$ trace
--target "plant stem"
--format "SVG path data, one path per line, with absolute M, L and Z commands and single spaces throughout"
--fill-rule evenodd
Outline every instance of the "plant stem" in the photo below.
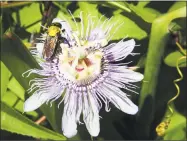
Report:
M 46 120 L 46 116 L 42 116 L 42 117 L 38 119 L 35 123 L 38 124 L 40 124 Z
M 158 78 L 158 77 L 160 70 L 160 66 L 165 49 L 168 39 L 169 32 L 168 27 L 171 21 L 177 18 L 184 17 L 186 17 L 186 7 L 184 7 L 163 15 L 155 19 L 152 24 L 150 39 L 149 44 L 148 52 L 146 60 L 144 76 L 144 80 L 142 86 L 139 103 L 139 106 L 140 110 L 139 115 L 142 115 L 141 111 L 145 111 L 141 109 L 148 107 L 144 105 L 146 99 L 151 97 L 153 102 L 151 107 L 146 111 L 147 115 L 143 115 L 146 116 L 146 124 L 142 130 L 144 130 L 145 137 L 149 137 L 150 125 L 152 123 L 154 116 L 154 109 L 155 105 L 154 100 Z

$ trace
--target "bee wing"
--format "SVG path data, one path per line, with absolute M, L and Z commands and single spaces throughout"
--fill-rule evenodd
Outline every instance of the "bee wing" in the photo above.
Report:
M 57 41 L 57 38 L 59 37 L 55 36 L 56 37 L 47 36 L 44 46 L 43 55 L 44 58 L 48 58 L 49 59 L 53 54 Z

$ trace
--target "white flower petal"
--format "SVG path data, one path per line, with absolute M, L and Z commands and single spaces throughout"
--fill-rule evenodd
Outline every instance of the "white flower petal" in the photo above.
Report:
M 138 111 L 138 107 L 127 97 L 125 93 L 124 92 L 122 97 L 122 92 L 119 88 L 115 87 L 117 88 L 113 88 L 116 86 L 107 85 L 109 86 L 107 87 L 103 85 L 99 90 L 102 94 L 106 96 L 117 108 L 126 113 L 129 114 L 133 115 L 137 113 Z
M 83 104 L 82 97 L 82 93 L 79 93 L 78 96 L 77 102 L 77 106 L 76 119 L 77 122 L 80 122 L 80 118 L 82 111 L 82 104 L 83 106 L 82 102 Z
M 125 66 L 120 66 L 113 68 L 113 70 L 111 71 L 111 75 L 110 76 L 113 80 L 120 81 L 124 83 L 131 82 L 137 82 L 141 81 L 144 77 L 141 73 L 132 71 L 133 70 L 128 69 L 127 70 Z
M 114 56 L 112 56 L 114 60 L 114 61 L 118 61 L 122 60 L 128 56 L 133 50 L 135 46 L 135 40 L 133 39 L 126 41 L 121 40 L 121 41 L 114 45 L 115 44 L 112 44 L 106 47 L 106 54 L 111 54 Z
M 64 110 L 62 118 L 62 129 L 63 133 L 66 137 L 70 138 L 76 135 L 77 134 L 77 130 L 76 115 L 76 109 L 77 111 L 76 107 L 77 103 L 76 104 L 77 95 L 74 93 L 69 94 L 68 90 L 66 93 L 66 97 L 64 102 L 65 102 Z
M 32 96 L 31 96 L 25 101 L 24 106 L 24 111 L 27 112 L 32 111 L 38 108 L 43 104 L 48 101 L 53 99 L 53 101 L 60 97 L 62 92 L 64 91 L 63 87 L 62 87 L 56 83 L 56 79 L 52 80 L 54 79 L 40 79 L 42 80 L 37 80 L 37 82 L 35 82 L 32 84 L 30 89 L 31 91 L 36 88 L 40 88 L 38 89 L 34 92 Z M 52 84 L 47 84 L 50 82 Z
M 64 136 L 67 136 L 65 137 L 70 138 L 76 135 L 77 133 L 77 123 L 75 121 L 75 116 L 74 115 L 68 116 L 64 113 L 62 119 L 62 128 Z
M 24 112 L 29 112 L 35 110 L 41 106 L 41 105 L 47 101 L 49 97 L 49 93 L 44 93 L 40 95 L 37 93 L 35 94 L 34 94 L 25 101 L 24 106 Z
M 36 46 L 36 48 L 40 56 L 41 58 L 42 56 L 43 49 L 44 47 L 44 43 L 37 43 Z
M 87 98 L 84 94 L 84 108 L 88 108 L 86 112 L 87 112 L 89 113 L 84 113 L 84 112 L 83 110 L 84 121 L 86 125 L 87 129 L 91 136 L 95 137 L 98 136 L 98 135 L 100 131 L 99 115 L 99 112 L 94 99 L 92 95 L 93 94 L 88 94 L 88 96 Z M 86 105 L 89 106 L 87 105 L 88 103 L 90 107 L 86 107 Z
M 127 75 L 124 74 L 125 76 L 128 80 L 128 82 L 137 82 L 141 81 L 144 77 L 145 76 L 140 73 L 136 72 L 130 70 L 129 72 L 133 73 L 130 75 L 125 74 Z
M 119 97 L 115 95 L 113 95 L 113 103 L 117 103 L 115 104 L 117 108 L 118 108 L 122 111 L 128 114 L 134 115 L 135 114 L 138 112 L 138 106 L 137 106 L 128 98 L 127 98 L 124 100 Z

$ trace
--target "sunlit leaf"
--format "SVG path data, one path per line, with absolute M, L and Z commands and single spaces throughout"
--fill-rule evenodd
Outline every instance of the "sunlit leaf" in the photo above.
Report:
M 177 51 L 173 52 L 166 56 L 164 60 L 165 64 L 167 64 L 167 65 L 172 67 L 176 67 L 177 61 L 178 59 L 184 56 L 181 52 Z M 187 62 L 186 59 L 183 59 L 179 61 L 179 67 L 186 67 L 187 66 Z M 185 51 L 186 53 L 186 50 Z
M 163 137 L 163 140 L 186 140 L 186 118 L 176 110 L 174 103 L 171 103 L 170 105 L 170 109 L 171 107 L 173 111 L 173 115 L 172 116 L 168 116 L 172 114 L 170 113 L 169 109 L 167 109 L 163 118 L 162 122 L 165 122 L 166 120 L 170 120 L 170 124 L 169 122 L 168 127 L 165 131 L 165 133 Z M 167 116 L 169 118 L 164 118 Z
M 62 12 L 68 13 L 67 12 L 66 7 L 72 2 L 70 1 L 62 1 L 64 2 L 58 1 L 53 1 L 53 4 L 58 7 L 61 11 Z
M 2 102 L 1 103 L 1 128 L 2 130 L 6 130 L 11 132 L 23 135 L 31 136 L 35 138 L 47 139 L 56 140 L 65 140 L 66 138 L 60 134 L 54 132 L 48 129 L 38 125 L 33 122 L 21 114 L 12 109 Z
M 11 91 L 7 91 L 4 96 L 5 97 L 1 98 L 1 101 L 8 105 L 8 106 L 12 107 L 18 111 L 22 113 L 23 113 L 23 106 L 24 102 L 17 97 L 16 94 Z M 32 116 L 36 118 L 38 115 L 38 113 L 34 111 L 26 113 L 25 114 Z
M 137 5 L 137 7 L 142 8 L 146 6 L 146 5 L 150 3 L 150 1 L 148 0 L 146 1 L 139 1 Z
M 60 9 L 56 17 L 59 18 L 60 18 L 65 21 L 71 26 L 72 30 L 77 30 L 76 24 L 74 23 L 71 16 L 70 17 L 70 13 L 68 13 L 68 11 L 65 13 L 60 10 L 62 9 Z M 62 6 L 62 8 L 63 8 L 63 7 Z
M 97 4 L 93 4 L 88 2 L 78 2 L 79 9 L 78 9 L 72 14 L 76 17 L 79 18 L 82 12 L 83 25 L 84 33 L 85 35 L 87 28 L 87 27 L 89 23 L 88 19 L 88 15 L 90 15 L 92 18 L 92 23 L 90 23 L 90 25 L 94 23 L 95 23 L 95 26 L 99 20 L 100 16 L 102 16 L 102 15 L 97 9 Z M 81 25 L 79 22 L 78 26 L 79 24 L 79 29 L 81 29 Z M 102 19 L 100 20 L 103 20 L 105 19 L 105 17 Z
M 112 38 L 113 40 L 117 40 L 126 37 L 124 36 L 128 36 L 130 38 L 135 38 L 140 40 L 141 39 L 145 38 L 147 35 L 147 33 L 138 26 L 135 22 L 128 18 L 120 14 L 116 11 L 115 15 L 112 18 L 110 22 L 112 23 L 110 24 L 115 23 L 116 23 L 115 27 L 112 29 L 110 33 L 112 34 Z
M 8 86 L 9 80 L 9 78 L 11 74 L 7 67 L 5 66 L 3 62 L 1 62 L 1 98 L 2 98 L 6 91 Z
M 128 6 L 123 3 L 124 2 L 114 1 L 108 1 L 107 3 L 112 6 L 115 7 L 116 7 L 122 10 L 129 12 L 131 12 L 131 11 Z
M 186 2 L 184 1 L 176 1 L 170 8 L 168 11 L 169 12 L 176 10 L 185 6 L 186 6 Z
M 12 15 L 15 21 L 18 22 L 17 19 L 18 17 L 21 23 L 20 27 L 21 26 L 26 27 L 26 29 L 27 31 L 32 33 L 33 32 L 39 32 L 40 28 L 41 18 L 42 20 L 42 16 L 41 12 L 40 14 L 39 3 L 33 2 L 33 3 L 19 10 L 19 14 L 17 18 L 16 13 L 13 13 Z
M 18 81 L 13 77 L 9 82 L 8 84 L 8 88 L 18 96 L 21 100 L 25 100 L 25 92 L 24 88 L 20 85 Z
M 143 19 L 145 21 L 149 23 L 152 23 L 154 19 L 156 19 L 160 14 L 161 13 L 155 10 L 154 9 L 141 7 L 135 6 L 133 4 L 129 4 L 130 9 Z
M 164 136 L 164 140 L 186 140 L 186 118 L 179 113 L 175 111 L 174 115 L 171 117 L 171 121 L 168 128 L 166 132 L 166 135 Z

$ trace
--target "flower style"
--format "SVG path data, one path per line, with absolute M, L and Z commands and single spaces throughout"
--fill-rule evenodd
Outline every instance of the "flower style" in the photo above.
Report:
M 133 39 L 126 41 L 123 39 L 117 43 L 107 44 L 111 38 L 110 31 L 114 26 L 114 24 L 110 25 L 110 18 L 101 23 L 102 16 L 97 24 L 98 25 L 93 25 L 90 14 L 87 18 L 88 24 L 86 31 L 83 22 L 82 13 L 80 13 L 81 24 L 81 28 L 80 31 L 74 17 L 74 23 L 77 27 L 77 29 L 73 31 L 69 23 L 57 18 L 53 19 L 53 23 L 57 22 L 61 24 L 65 32 L 61 33 L 61 36 L 65 37 L 69 43 L 63 41 L 60 45 L 61 50 L 52 61 L 45 60 L 42 56 L 42 52 L 44 48 L 44 44 L 47 34 L 48 33 L 42 35 L 40 40 L 41 40 L 31 52 L 43 69 L 31 69 L 24 73 L 28 73 L 27 78 L 31 73 L 35 73 L 45 77 L 43 78 L 36 78 L 30 81 L 32 84 L 29 91 L 34 91 L 33 95 L 28 99 L 26 101 L 24 105 L 24 111 L 28 112 L 36 109 L 46 102 L 52 102 L 61 97 L 63 92 L 65 92 L 64 96 L 59 104 L 59 105 L 64 101 L 64 110 L 62 118 L 62 130 L 64 135 L 69 138 L 77 134 L 77 123 L 80 123 L 80 115 L 83 114 L 83 120 L 87 129 L 91 136 L 98 136 L 100 131 L 99 112 L 104 102 L 105 106 L 105 110 L 110 112 L 109 102 L 113 103 L 117 108 L 126 113 L 132 115 L 137 114 L 138 108 L 121 89 L 122 88 L 131 91 L 137 87 L 131 83 L 143 80 L 143 75 L 132 70 L 123 63 L 118 63 L 129 55 L 133 55 L 132 51 L 135 46 L 135 42 Z

